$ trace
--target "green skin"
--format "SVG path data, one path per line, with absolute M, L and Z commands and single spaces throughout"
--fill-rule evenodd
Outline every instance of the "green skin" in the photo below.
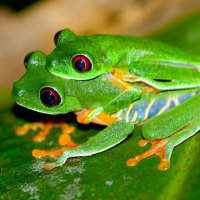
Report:
M 137 82 L 141 81 L 153 86 L 160 90 L 170 90 L 190 87 L 191 88 L 200 86 L 199 80 L 200 62 L 200 57 L 189 54 L 177 48 L 160 42 L 127 36 L 100 35 L 86 36 L 76 36 L 71 30 L 65 29 L 59 33 L 57 40 L 57 46 L 51 54 L 47 58 L 47 63 L 46 67 L 49 72 L 55 75 L 69 79 L 80 80 L 86 80 L 91 79 L 103 74 L 111 73 L 114 68 L 126 74 L 131 74 L 138 77 L 136 79 L 132 80 L 128 78 L 123 78 L 128 82 Z M 84 73 L 77 72 L 72 66 L 72 58 L 77 55 L 84 55 L 88 57 L 92 64 L 92 69 Z M 162 84 L 164 79 L 167 83 Z
M 126 107 L 135 101 L 142 101 L 143 95 L 141 91 L 145 86 L 134 81 L 133 88 L 126 92 L 111 83 L 108 77 L 112 70 L 113 66 L 121 68 L 123 72 L 128 72 L 137 75 L 138 79 L 160 90 L 174 90 L 176 94 L 180 93 L 178 89 L 183 89 L 187 92 L 189 88 L 193 88 L 198 92 L 200 89 L 200 59 L 175 48 L 156 42 L 138 39 L 126 36 L 105 36 L 101 35 L 88 37 L 85 36 L 77 37 L 69 30 L 64 30 L 59 36 L 56 48 L 51 55 L 47 56 L 39 50 L 31 55 L 26 65 L 27 71 L 23 77 L 14 84 L 13 89 L 13 97 L 17 103 L 23 106 L 36 111 L 49 114 L 58 114 L 85 109 L 96 109 L 89 118 L 90 120 L 100 113 L 112 114 Z M 185 102 L 160 115 L 153 118 L 143 126 L 143 137 L 153 140 L 165 138 L 167 134 L 165 158 L 169 162 L 174 147 L 193 135 L 200 129 L 200 94 L 197 94 Z M 125 122 L 124 120 L 119 120 L 110 125 L 98 134 L 83 144 L 76 148 L 64 152 L 56 162 L 49 165 L 52 168 L 63 165 L 69 157 L 89 156 L 106 150 L 114 146 L 119 143 L 134 131 L 134 123 Z M 87 73 L 78 73 L 71 67 L 71 57 L 77 53 L 88 55 L 92 55 L 92 62 L 93 66 L 91 71 Z M 61 101 L 58 106 L 51 107 L 45 106 L 42 102 L 40 96 L 40 90 L 46 87 L 53 88 L 61 96 Z M 150 98 L 161 98 L 157 95 L 154 95 Z M 118 51 L 123 48 L 122 52 Z M 179 90 L 183 93 L 184 90 Z

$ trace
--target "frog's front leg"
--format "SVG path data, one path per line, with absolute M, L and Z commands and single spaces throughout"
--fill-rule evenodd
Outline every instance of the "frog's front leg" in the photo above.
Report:
M 121 72 L 115 68 L 113 68 L 112 72 L 110 74 L 106 74 L 104 75 L 111 83 L 117 87 L 121 88 L 123 92 L 127 92 L 126 91 L 131 89 L 135 86 L 133 84 L 140 81 L 140 79 L 135 75 L 128 72 Z M 141 93 L 143 94 L 149 92 L 157 93 L 160 91 L 155 87 L 155 83 L 154 85 L 148 84 L 150 85 L 146 85 L 143 89 L 142 87 Z M 145 81 L 141 81 L 142 82 L 146 83 Z
M 102 125 L 106 125 L 106 126 L 111 124 L 119 120 L 119 118 L 111 115 L 105 114 L 102 110 L 104 109 L 100 107 L 101 108 L 91 109 L 84 109 L 80 111 L 76 112 L 74 112 L 77 116 L 77 120 L 78 122 L 83 124 L 87 124 L 91 122 L 95 123 L 96 124 Z
M 70 150 L 64 151 L 58 160 L 54 163 L 49 163 L 45 165 L 44 166 L 45 169 L 50 170 L 56 167 L 61 166 L 66 162 L 68 158 L 74 157 L 91 156 L 91 155 L 99 153 L 111 148 L 119 143 L 125 139 L 129 134 L 133 132 L 134 127 L 135 126 L 131 124 L 123 121 L 117 121 L 112 124 L 96 135 L 90 139 L 85 143 L 75 148 Z
M 151 79 L 143 77 L 138 77 L 132 82 L 133 84 L 137 83 L 141 83 L 148 86 L 148 88 L 155 88 L 152 90 L 156 93 L 160 91 L 174 90 L 179 89 L 191 88 L 198 87 L 200 86 L 199 80 L 195 80 L 195 79 L 190 81 L 190 84 L 189 84 L 186 82 L 178 80 L 174 80 L 156 79 Z
M 151 143 L 152 145 L 150 149 L 144 153 L 128 160 L 127 163 L 128 166 L 133 166 L 139 163 L 143 159 L 153 155 L 157 155 L 161 158 L 158 168 L 161 170 L 165 170 L 169 168 L 170 164 L 170 158 L 174 147 L 181 143 L 187 139 L 192 136 L 200 130 L 200 108 L 199 104 L 200 100 L 200 95 L 197 95 L 179 106 L 165 113 L 164 113 L 150 121 L 151 122 L 143 127 L 143 133 L 144 137 L 149 139 L 140 140 L 139 145 L 144 147 L 147 143 Z M 188 111 L 184 114 L 184 110 Z
M 58 140 L 59 145 L 63 147 L 59 149 L 45 150 L 37 149 L 33 149 L 32 151 L 32 155 L 37 158 L 43 157 L 46 156 L 59 156 L 64 150 L 73 148 L 79 145 L 72 140 L 72 139 L 70 135 L 74 130 L 74 126 L 70 126 L 64 122 L 57 123 L 52 121 L 53 122 L 46 122 L 48 123 L 42 122 L 38 122 L 26 124 L 16 129 L 15 133 L 19 136 L 22 135 L 24 135 L 29 132 L 27 131 L 40 129 L 39 133 L 35 136 L 33 137 L 33 141 L 36 142 L 40 142 L 45 141 L 47 136 L 48 136 L 51 131 L 52 128 L 56 127 L 60 127 L 61 129 L 61 133 Z
M 74 112 L 77 116 L 77 121 L 80 123 L 87 124 L 91 122 L 102 125 L 109 125 L 118 120 L 120 120 L 118 117 L 107 114 L 105 113 L 114 113 L 129 105 L 133 102 L 139 99 L 142 95 L 141 89 L 135 88 L 132 87 L 132 88 L 126 91 L 122 92 L 105 105 L 101 107 L 98 107 L 94 109 L 85 109 L 78 111 Z

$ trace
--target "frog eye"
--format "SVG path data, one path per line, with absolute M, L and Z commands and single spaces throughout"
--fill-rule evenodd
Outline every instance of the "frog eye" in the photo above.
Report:
M 40 92 L 40 98 L 43 104 L 48 107 L 52 107 L 58 105 L 61 101 L 60 95 L 52 88 L 47 87 L 43 88 Z
M 25 56 L 24 61 L 24 66 L 27 67 L 27 64 L 29 59 L 34 52 L 30 52 Z
M 61 30 L 57 32 L 54 37 L 54 42 L 57 47 L 57 45 L 59 36 L 62 31 L 63 30 Z
M 72 65 L 75 70 L 82 73 L 87 72 L 92 68 L 92 65 L 90 59 L 83 55 L 77 55 L 73 57 L 72 61 Z

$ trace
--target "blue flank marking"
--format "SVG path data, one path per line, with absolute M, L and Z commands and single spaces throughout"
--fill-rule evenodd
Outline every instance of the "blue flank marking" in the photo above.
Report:
M 149 119 L 156 116 L 160 111 L 162 109 L 166 106 L 167 103 L 169 103 L 169 106 L 165 108 L 166 109 L 162 111 L 165 112 L 171 109 L 176 106 L 177 106 L 174 101 L 176 98 L 178 105 L 182 103 L 192 97 L 200 93 L 200 90 L 197 90 L 199 91 L 184 93 L 186 94 L 175 95 L 172 99 L 172 97 L 167 98 L 167 97 L 159 99 L 156 100 L 151 107 L 149 111 L 147 119 Z M 132 108 L 129 113 L 128 120 L 128 121 L 133 123 L 136 122 L 141 122 L 144 120 L 145 114 L 146 109 L 147 109 L 150 102 L 143 101 L 138 101 L 134 103 Z M 130 106 L 123 109 L 121 114 L 120 117 L 125 120 L 126 120 L 126 116 Z M 135 112 L 137 112 L 138 113 L 137 117 L 133 122 L 133 117 Z
M 194 93 L 188 93 L 184 94 L 178 97 L 178 102 L 181 103 L 185 101 L 194 95 Z
M 166 111 L 176 106 L 174 101 L 172 100 L 171 99 L 170 104 L 167 109 Z
M 141 103 L 136 104 L 138 103 L 135 104 L 133 110 L 132 109 L 130 113 L 133 111 L 133 115 L 131 116 L 133 116 L 135 111 L 139 112 L 138 113 L 138 117 L 137 115 L 136 121 L 142 121 L 144 118 L 146 109 L 147 109 L 148 104 L 145 102 L 139 102 Z M 132 118 L 129 117 L 130 121 Z
M 126 113 L 128 112 L 128 108 L 124 108 L 126 109 L 123 109 L 121 115 L 120 115 L 122 119 L 125 119 L 126 117 Z
M 149 119 L 157 115 L 158 112 L 165 106 L 167 102 L 166 99 L 158 99 L 158 100 L 154 102 L 154 103 L 150 109 L 148 116 L 148 120 Z

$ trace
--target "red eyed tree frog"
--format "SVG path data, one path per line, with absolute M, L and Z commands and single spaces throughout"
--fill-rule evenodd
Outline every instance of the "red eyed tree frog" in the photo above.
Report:
M 73 128 L 61 123 L 64 132 L 60 138 L 60 145 L 69 145 L 55 151 L 39 151 L 39 156 L 54 155 L 61 155 L 59 159 L 54 163 L 49 163 L 44 166 L 48 170 L 62 165 L 71 157 L 75 157 L 88 156 L 102 152 L 116 145 L 124 140 L 127 136 L 133 132 L 135 124 L 143 124 L 142 132 L 144 139 L 139 144 L 143 146 L 149 142 L 153 145 L 147 152 L 129 159 L 127 162 L 128 167 L 135 165 L 142 159 L 152 155 L 158 155 L 161 159 L 158 167 L 161 171 L 169 168 L 170 160 L 173 148 L 199 131 L 200 127 L 200 58 L 185 52 L 177 48 L 158 42 L 127 36 L 96 35 L 92 36 L 76 36 L 71 30 L 64 30 L 55 35 L 55 42 L 57 46 L 53 52 L 47 56 L 43 53 L 38 51 L 28 55 L 25 59 L 25 64 L 27 71 L 23 77 L 14 84 L 13 89 L 13 96 L 16 102 L 21 105 L 30 109 L 40 112 L 54 115 L 63 113 L 74 112 L 77 116 L 77 121 L 86 124 L 91 122 L 107 126 L 105 129 L 85 143 L 78 146 L 68 137 Z M 50 128 L 48 125 L 43 133 L 43 137 L 47 133 Z M 29 126 L 22 128 L 28 130 Z M 42 126 L 40 123 L 35 126 Z

